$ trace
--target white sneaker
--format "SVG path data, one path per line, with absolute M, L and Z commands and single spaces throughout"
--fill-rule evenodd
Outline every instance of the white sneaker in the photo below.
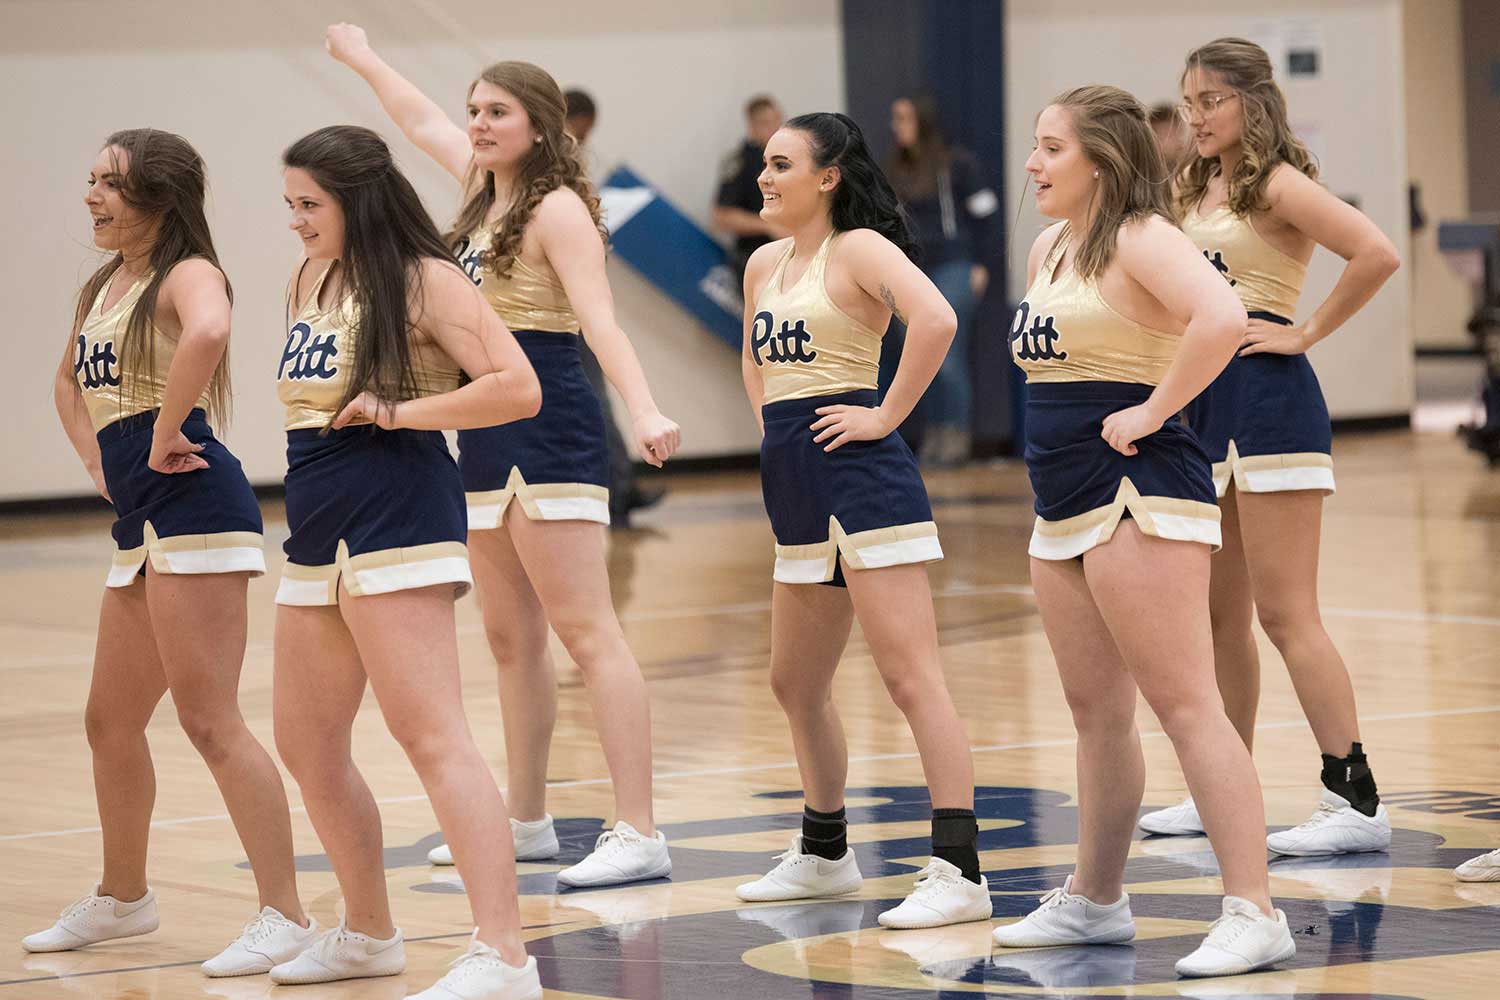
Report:
M 1139 828 L 1147 833 L 1168 836 L 1202 835 L 1205 830 L 1193 799 L 1189 797 L 1177 805 L 1147 813 L 1140 817 L 1138 824 Z
M 337 929 L 325 931 L 309 946 L 293 958 L 270 969 L 270 978 L 273 983 L 287 985 L 321 983 L 352 979 L 400 975 L 406 968 L 403 937 L 399 927 L 391 939 L 381 940 L 350 930 L 342 923 Z
M 269 972 L 274 966 L 290 961 L 309 947 L 320 932 L 316 921 L 310 918 L 308 927 L 304 928 L 288 919 L 275 908 L 267 906 L 260 913 L 225 950 L 201 966 L 202 973 L 211 978 L 256 975 Z
M 518 967 L 506 964 L 495 948 L 478 941 L 476 931 L 466 951 L 451 963 L 448 972 L 431 987 L 411 996 L 407 1000 L 541 1000 L 543 993 L 535 958 L 528 956 L 525 965 Z
M 512 818 L 510 822 L 514 843 L 516 862 L 549 860 L 558 857 L 560 846 L 556 836 L 553 817 L 546 813 L 541 820 L 523 822 Z M 445 842 L 428 852 L 428 859 L 431 864 L 439 866 L 452 866 L 454 862 L 450 847 Z
M 615 885 L 671 876 L 672 866 L 664 834 L 658 830 L 654 837 L 648 839 L 624 821 L 618 821 L 613 830 L 600 835 L 597 840 L 595 850 L 578 863 L 558 873 L 557 880 L 560 885 L 573 888 Z
M 769 873 L 754 881 L 736 887 L 737 897 L 748 902 L 783 901 L 800 899 L 833 897 L 857 891 L 863 882 L 854 853 L 848 849 L 840 859 L 831 861 L 822 857 L 801 852 L 801 835 L 793 838 L 789 850 L 777 856 L 778 863 Z
M 1463 863 L 1455 869 L 1455 875 L 1461 882 L 1500 882 L 1500 848 Z
M 1081 895 L 1071 894 L 1073 878 L 1070 874 L 1061 887 L 1052 890 L 1041 897 L 1039 906 L 1020 921 L 995 928 L 992 937 L 997 945 L 1010 948 L 1034 948 L 1070 945 L 1117 944 L 1134 940 L 1135 928 L 1127 894 L 1122 892 L 1119 900 L 1107 905 L 1098 904 Z
M 1194 952 L 1177 962 L 1175 968 L 1179 975 L 1190 977 L 1229 976 L 1244 974 L 1282 962 L 1294 956 L 1296 949 L 1283 912 L 1277 908 L 1274 920 L 1266 916 L 1252 903 L 1239 897 L 1225 896 L 1221 916 L 1212 924 L 1204 941 Z
M 1391 844 L 1391 827 L 1384 805 L 1379 805 L 1374 816 L 1367 816 L 1352 807 L 1345 798 L 1325 788 L 1322 792 L 1320 804 L 1313 816 L 1299 826 L 1268 835 L 1267 842 L 1269 849 L 1278 854 L 1293 856 L 1314 856 L 1369 852 L 1386 850 Z
M 122 902 L 111 896 L 98 894 L 97 885 L 95 890 L 67 907 L 51 927 L 23 938 L 21 944 L 27 952 L 51 952 L 71 950 L 104 941 L 147 934 L 158 929 L 159 917 L 155 897 L 150 888 L 138 901 Z
M 920 873 L 914 890 L 900 905 L 879 915 L 878 920 L 881 925 L 893 929 L 928 928 L 979 920 L 989 920 L 993 912 L 987 881 L 983 875 L 978 885 L 964 878 L 959 868 L 934 856 Z

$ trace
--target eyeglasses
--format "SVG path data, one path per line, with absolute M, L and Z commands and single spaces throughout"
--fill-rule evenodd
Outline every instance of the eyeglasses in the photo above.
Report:
M 1186 121 L 1191 120 L 1195 111 L 1205 119 L 1215 114 L 1221 105 L 1232 98 L 1237 97 L 1237 93 L 1231 92 L 1223 94 L 1206 94 L 1199 97 L 1197 101 L 1185 100 L 1180 103 L 1177 108 L 1180 117 Z

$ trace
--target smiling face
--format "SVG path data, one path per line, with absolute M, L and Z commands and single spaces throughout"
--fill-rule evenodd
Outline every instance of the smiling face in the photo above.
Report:
M 291 167 L 284 171 L 284 197 L 291 213 L 289 226 L 302 240 L 304 251 L 309 259 L 327 260 L 339 258 L 343 254 L 345 230 L 345 217 L 342 207 L 336 199 L 317 184 L 309 172 L 301 168 Z
M 479 79 L 470 93 L 467 107 L 468 133 L 476 166 L 493 172 L 510 173 L 533 150 L 539 137 L 525 109 L 517 97 L 509 91 L 484 79 Z
M 94 243 L 101 250 L 129 252 L 149 242 L 156 232 L 155 220 L 126 201 L 124 194 L 125 176 L 129 168 L 129 157 L 125 150 L 115 146 L 107 146 L 98 153 L 89 173 L 85 202 L 92 219 Z
M 814 160 L 808 135 L 802 131 L 782 128 L 771 136 L 764 153 L 764 167 L 757 180 L 764 200 L 760 216 L 769 221 L 775 221 L 787 230 L 795 230 L 818 215 L 828 211 L 828 198 L 839 183 L 839 170 L 835 167 L 818 168 Z
M 1042 214 L 1051 218 L 1075 218 L 1085 211 L 1097 185 L 1096 166 L 1087 159 L 1072 123 L 1071 114 L 1060 105 L 1049 105 L 1038 117 L 1035 135 L 1036 146 L 1026 162 L 1025 168 L 1035 182 L 1037 207 Z
M 1209 70 L 1194 66 L 1184 74 L 1182 87 L 1184 111 L 1196 150 L 1201 157 L 1214 158 L 1239 147 L 1243 133 L 1243 103 L 1236 92 L 1228 87 L 1222 76 Z

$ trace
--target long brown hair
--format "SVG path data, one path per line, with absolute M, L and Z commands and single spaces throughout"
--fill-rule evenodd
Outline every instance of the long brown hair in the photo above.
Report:
M 1213 40 L 1188 54 L 1181 80 L 1194 70 L 1216 74 L 1239 97 L 1242 119 L 1242 156 L 1227 180 L 1229 208 L 1237 217 L 1269 209 L 1266 191 L 1273 170 L 1279 163 L 1286 162 L 1309 178 L 1316 179 L 1319 171 L 1315 158 L 1290 129 L 1285 96 L 1275 81 L 1271 61 L 1263 48 L 1245 39 L 1232 37 Z M 1212 179 L 1219 174 L 1221 166 L 1217 157 L 1192 156 L 1181 176 L 1177 196 L 1178 206 L 1185 211 L 1201 202 Z
M 931 196 L 937 190 L 939 174 L 948 168 L 951 160 L 950 150 L 935 100 L 929 95 L 898 98 L 912 104 L 917 128 L 916 143 L 911 147 L 897 146 L 887 159 L 886 172 L 895 190 L 904 201 Z
M 1149 125 L 1149 115 L 1140 101 L 1122 89 L 1106 85 L 1091 85 L 1070 90 L 1057 96 L 1050 104 L 1066 110 L 1087 160 L 1098 170 L 1098 180 L 1092 197 L 1095 209 L 1094 220 L 1075 253 L 1074 268 L 1082 278 L 1096 278 L 1103 273 L 1115 255 L 1120 227 L 1156 215 L 1172 220 L 1167 169 Z M 1053 247 L 1061 249 L 1068 234 L 1066 225 Z
M 142 386 L 157 372 L 153 320 L 161 285 L 177 262 L 201 256 L 223 273 L 205 215 L 207 183 L 203 160 L 187 140 L 174 133 L 148 128 L 117 131 L 107 138 L 102 148 L 119 150 L 126 155 L 119 188 L 124 202 L 157 222 L 158 228 L 148 253 L 149 279 L 128 319 L 119 344 L 121 401 L 136 404 L 149 401 L 138 397 Z M 76 336 L 104 288 L 125 261 L 122 253 L 116 253 L 95 271 L 80 290 L 76 304 L 73 332 Z M 228 419 L 231 407 L 229 356 L 227 347 L 207 385 L 208 413 L 216 424 Z M 226 292 L 232 301 L 232 290 L 225 275 Z
M 367 389 L 387 403 L 414 398 L 418 392 L 410 341 L 413 307 L 421 299 L 421 263 L 428 257 L 457 264 L 411 184 L 396 165 L 387 144 L 374 131 L 358 126 L 341 125 L 322 128 L 297 140 L 283 154 L 284 167 L 304 169 L 320 187 L 337 201 L 344 214 L 345 236 L 338 263 L 345 268 L 342 279 L 351 300 L 357 328 L 355 358 L 341 408 Z
M 601 218 L 599 200 L 578 154 L 578 143 L 565 129 L 566 101 L 555 79 L 537 65 L 520 61 L 503 61 L 487 67 L 469 87 L 469 97 L 481 79 L 511 93 L 523 107 L 540 139 L 522 161 L 513 189 L 511 202 L 502 218 L 494 225 L 490 249 L 482 259 L 482 265 L 496 275 L 506 276 L 519 253 L 523 234 L 541 200 L 552 191 L 566 186 L 582 198 L 603 240 L 609 237 Z M 484 224 L 484 220 L 496 201 L 494 175 L 471 162 L 464 188 L 471 193 L 445 238 L 452 247 Z

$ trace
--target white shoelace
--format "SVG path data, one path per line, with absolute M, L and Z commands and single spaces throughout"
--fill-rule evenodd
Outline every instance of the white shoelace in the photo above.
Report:
M 1314 829 L 1336 818 L 1344 807 L 1335 806 L 1327 802 L 1320 802 L 1316 812 L 1307 820 L 1301 824 L 1295 829 Z
M 642 835 L 628 831 L 611 830 L 603 833 L 597 838 L 594 853 L 602 859 L 606 859 L 614 857 L 632 845 L 645 839 Z
M 795 862 L 806 856 L 800 849 L 800 836 L 793 839 L 788 850 L 776 856 L 777 867 L 784 863 L 791 862 Z
M 472 941 L 465 952 L 449 963 L 449 971 L 440 979 L 440 984 L 455 985 L 492 967 L 506 967 L 497 950 L 477 940 Z
M 268 914 L 263 912 L 250 922 L 246 924 L 239 938 L 248 945 L 257 944 L 276 933 L 282 922 L 291 922 L 272 914 Z
M 58 919 L 59 922 L 65 921 L 92 908 L 100 898 L 92 893 L 78 899 L 63 910 Z
M 1057 887 L 1044 894 L 1040 899 L 1039 904 L 1034 913 L 1040 913 L 1065 904 L 1068 900 L 1069 896 L 1062 887 Z
M 953 882 L 954 878 L 961 878 L 961 875 L 956 876 L 952 873 L 939 871 L 935 865 L 929 865 L 920 872 L 912 894 L 912 898 L 923 898 L 940 892 Z
M 1228 913 L 1220 916 L 1210 925 L 1205 944 L 1223 947 L 1230 945 L 1254 923 L 1254 919 L 1248 915 L 1239 913 Z
M 344 924 L 340 923 L 338 927 L 327 932 L 320 937 L 315 946 L 314 957 L 325 965 L 336 958 L 338 950 L 344 943 L 350 940 L 352 936 Z

